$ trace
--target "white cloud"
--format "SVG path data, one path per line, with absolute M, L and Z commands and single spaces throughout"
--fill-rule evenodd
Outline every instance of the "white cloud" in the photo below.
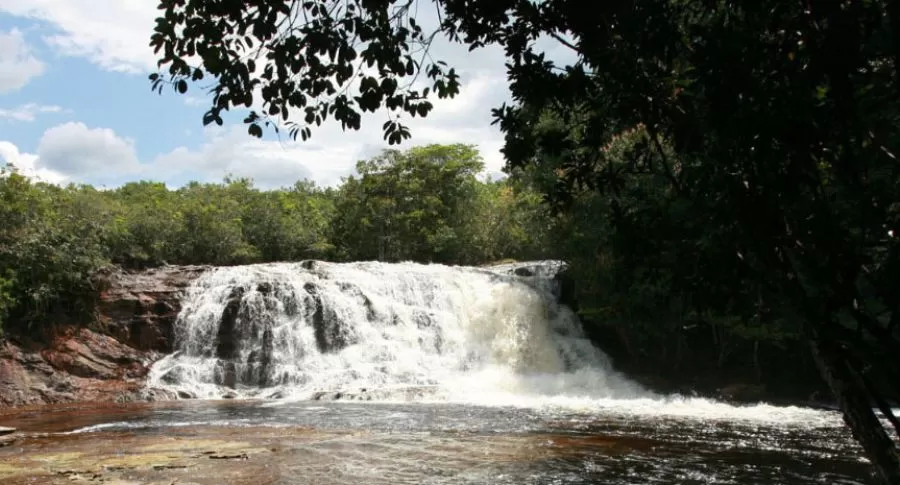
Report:
M 343 132 L 338 124 L 328 123 L 317 129 L 311 140 L 305 142 L 286 139 L 281 141 L 256 139 L 248 135 L 244 126 L 210 127 L 203 131 L 204 142 L 196 149 L 180 147 L 149 160 L 139 160 L 135 140 L 126 139 L 109 128 L 90 127 L 80 122 L 68 122 L 48 129 L 41 138 L 35 154 L 21 154 L 10 142 L 5 142 L 4 158 L 18 167 L 42 174 L 47 181 L 72 181 L 112 187 L 129 180 L 151 179 L 164 181 L 174 187 L 191 180 L 206 182 L 220 181 L 227 175 L 252 178 L 258 186 L 268 188 L 291 185 L 297 180 L 308 178 L 321 185 L 334 186 L 340 183 L 341 178 L 354 173 L 356 161 L 372 156 L 385 147 L 378 115 L 371 115 L 360 131 Z M 489 171 L 498 172 L 503 163 L 499 152 L 500 142 L 495 132 L 486 129 L 488 114 L 470 107 L 485 106 L 496 94 L 496 85 L 491 83 L 489 78 L 476 78 L 463 88 L 457 100 L 438 100 L 434 117 L 415 121 L 414 144 L 441 143 L 465 143 L 479 145 Z M 447 110 L 440 110 L 442 104 L 447 104 Z
M 227 175 L 252 178 L 258 186 L 267 188 L 292 185 L 297 180 L 308 178 L 321 185 L 334 186 L 340 183 L 341 178 L 354 173 L 357 161 L 374 155 L 387 146 L 382 137 L 381 127 L 385 113 L 366 114 L 361 130 L 344 132 L 337 123 L 327 123 L 314 130 L 312 139 L 305 142 L 286 139 L 280 141 L 256 139 L 248 135 L 243 124 L 220 128 L 213 126 L 204 130 L 202 144 L 197 148 L 180 147 L 149 160 L 139 160 L 136 149 L 137 141 L 123 138 L 112 129 L 92 127 L 76 122 L 65 123 L 48 129 L 41 138 L 35 155 L 16 155 L 28 158 L 30 167 L 58 175 L 57 179 L 112 187 L 128 180 L 151 179 L 164 181 L 174 187 L 191 180 L 207 182 L 220 181 Z M 490 126 L 489 106 L 505 95 L 505 84 L 496 80 L 490 73 L 477 72 L 463 87 L 458 97 L 451 100 L 436 100 L 434 113 L 426 119 L 405 120 L 413 129 L 413 139 L 399 148 L 431 143 L 463 143 L 477 145 L 481 150 L 488 172 L 499 172 L 504 162 L 499 151 L 502 141 L 498 132 Z
M 35 154 L 22 153 L 12 142 L 0 141 L 0 159 L 15 166 L 19 172 L 51 183 L 74 182 L 106 187 L 115 187 L 129 180 L 148 179 L 164 181 L 171 186 L 179 186 L 191 180 L 206 182 L 219 182 L 227 175 L 253 178 L 258 186 L 267 188 L 291 185 L 298 180 L 310 178 L 322 184 L 330 185 L 338 183 L 341 176 L 346 175 L 356 161 L 354 147 L 324 149 L 320 145 L 260 140 L 248 136 L 242 127 L 206 129 L 206 141 L 199 149 L 193 150 L 181 147 L 143 163 L 139 161 L 133 140 L 124 138 L 107 128 L 92 128 L 82 123 L 68 122 L 49 129 L 41 137 Z
M 184 103 L 189 106 L 202 106 L 208 108 L 211 104 L 211 100 L 202 97 L 191 95 L 185 95 L 183 98 Z
M 169 179 L 199 177 L 211 181 L 221 180 L 227 174 L 253 178 L 260 187 L 274 187 L 294 184 L 296 180 L 308 177 L 320 185 L 334 186 L 340 183 L 341 178 L 354 173 L 356 162 L 374 155 L 387 146 L 382 136 L 381 126 L 384 121 L 384 113 L 366 114 L 360 131 L 343 131 L 337 123 L 327 123 L 313 129 L 312 138 L 305 142 L 286 139 L 282 141 L 261 140 L 249 137 L 244 126 L 207 129 L 207 141 L 199 150 L 177 149 L 156 159 L 152 164 L 155 173 L 165 174 Z M 432 143 L 461 143 L 477 145 L 484 157 L 486 171 L 494 174 L 499 173 L 504 163 L 501 152 L 502 138 L 497 130 L 490 126 L 490 105 L 506 95 L 505 82 L 498 83 L 489 73 L 474 76 L 465 84 L 456 99 L 436 100 L 434 112 L 427 118 L 405 119 L 414 134 L 400 149 Z
M 15 28 L 8 32 L 0 32 L 0 94 L 15 91 L 23 87 L 33 78 L 43 73 L 45 65 L 32 54 L 21 32 Z
M 220 181 L 227 175 L 252 178 L 259 187 L 275 187 L 291 185 L 298 180 L 313 177 L 307 162 L 316 152 L 309 147 L 296 144 L 281 144 L 276 141 L 266 141 L 249 137 L 244 129 L 238 126 L 228 129 L 206 129 L 206 142 L 198 149 L 193 150 L 185 147 L 180 147 L 168 153 L 161 155 L 147 165 L 146 172 L 150 175 L 156 174 L 170 185 L 178 185 L 189 180 L 198 180 L 204 182 Z M 318 172 L 316 179 L 321 182 L 329 178 L 327 171 Z
M 120 72 L 139 73 L 148 72 L 155 68 L 155 59 L 149 44 L 158 2 L 150 0 L 27 0 L 0 0 L 0 11 L 16 16 L 29 18 L 50 23 L 59 30 L 53 34 L 45 37 L 46 42 L 64 54 L 84 57 L 106 69 Z
M 7 141 L 0 141 L 0 159 L 7 165 L 12 165 L 21 174 L 41 181 L 58 184 L 66 181 L 65 175 L 55 171 L 38 167 L 38 156 L 33 154 L 21 153 L 17 146 Z
M 106 128 L 90 128 L 82 123 L 70 122 L 48 129 L 40 139 L 37 150 L 37 167 L 61 173 L 74 181 L 87 181 L 101 185 L 115 184 L 118 180 L 139 174 L 142 170 L 137 157 L 133 141 L 118 136 L 113 130 Z
M 63 111 L 62 107 L 55 105 L 43 105 L 35 103 L 27 103 L 11 109 L 6 109 L 0 108 L 0 118 L 5 118 L 11 121 L 30 122 L 34 121 L 39 114 L 58 113 Z

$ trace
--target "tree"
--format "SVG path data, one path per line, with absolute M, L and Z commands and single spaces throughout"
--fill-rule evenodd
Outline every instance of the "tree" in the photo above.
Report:
M 334 248 L 328 240 L 328 233 L 333 216 L 334 202 L 324 191 L 312 182 L 300 180 L 287 190 L 269 191 L 265 192 L 257 191 L 242 200 L 244 233 L 248 243 L 259 249 L 262 261 L 288 261 L 311 258 L 326 258 Z
M 473 217 L 470 207 L 475 195 L 477 181 L 474 175 L 482 170 L 483 164 L 476 148 L 466 145 L 429 145 L 404 151 L 386 150 L 380 156 L 357 163 L 358 177 L 348 177 L 340 189 L 337 200 L 334 238 L 347 259 L 376 259 L 386 261 L 402 261 L 406 260 L 466 263 L 472 262 L 466 250 L 465 222 Z
M 421 72 L 431 77 L 438 96 L 451 96 L 459 89 L 456 74 L 438 62 L 420 63 L 414 53 L 438 34 L 474 47 L 495 44 L 505 49 L 514 105 L 497 108 L 495 115 L 506 136 L 505 152 L 511 167 L 544 163 L 543 156 L 562 160 L 557 168 L 562 206 L 580 186 L 613 193 L 628 179 L 657 173 L 692 211 L 699 228 L 715 229 L 715 238 L 686 232 L 684 236 L 731 250 L 697 274 L 701 283 L 733 282 L 738 289 L 753 283 L 778 298 L 783 312 L 794 316 L 853 431 L 886 483 L 900 484 L 900 457 L 868 403 L 873 400 L 900 430 L 884 397 L 900 387 L 900 366 L 895 357 L 900 349 L 900 286 L 895 277 L 900 260 L 900 184 L 898 104 L 900 90 L 900 6 L 886 0 L 812 0 L 616 1 L 434 0 L 441 19 L 434 32 L 426 34 L 413 17 L 415 2 L 392 0 L 341 2 L 335 0 L 222 2 L 203 0 L 162 0 L 163 11 L 151 40 L 170 76 L 151 75 L 155 88 L 170 81 L 180 93 L 188 90 L 187 80 L 212 74 L 214 99 L 204 121 L 221 123 L 221 112 L 239 104 L 254 105 L 253 92 L 261 92 L 263 112 L 248 115 L 249 131 L 259 137 L 266 115 L 290 120 L 290 109 L 304 110 L 306 123 L 292 125 L 292 132 L 308 138 L 310 126 L 332 116 L 349 129 L 359 128 L 359 113 L 385 105 L 389 110 L 428 115 L 427 93 L 415 83 L 401 84 Z M 602 149 L 614 135 L 642 124 L 648 135 L 627 166 L 610 164 Z M 541 36 L 555 39 L 578 56 L 573 66 L 557 66 L 534 46 Z M 531 129 L 536 119 L 548 110 L 561 116 L 572 131 L 541 137 Z M 384 125 L 389 142 L 398 142 L 410 134 L 393 119 Z M 347 95 L 345 89 L 361 73 L 358 96 Z M 669 157 L 664 144 L 670 144 L 677 157 Z M 188 65 L 195 54 L 203 66 Z M 374 72 L 355 66 L 364 61 Z
M 255 262 L 259 259 L 258 249 L 247 242 L 244 237 L 241 202 L 234 196 L 234 192 L 249 189 L 247 181 L 239 181 L 240 187 L 236 188 L 233 183 L 228 186 L 192 182 L 178 190 L 179 208 L 183 221 L 182 232 L 176 235 L 183 261 L 188 263 L 235 264 Z
M 556 219 L 543 204 L 540 193 L 512 178 L 501 180 L 489 180 L 477 185 L 477 191 L 474 197 L 472 211 L 465 221 L 466 246 L 468 254 L 479 262 L 490 262 L 510 259 L 529 260 L 555 256 L 555 251 L 548 246 L 552 232 L 557 223 Z
M 34 183 L 16 172 L 0 178 L 0 220 L 5 221 L 0 227 L 0 319 L 6 328 L 42 331 L 41 325 L 51 316 L 58 321 L 87 316 L 91 312 L 97 293 L 93 278 L 94 274 L 108 263 L 104 249 L 109 236 L 109 223 L 114 214 L 102 195 L 92 188 L 72 185 L 64 188 L 42 183 Z
M 153 266 L 168 262 L 173 263 L 177 261 L 178 235 L 184 232 L 183 212 L 179 211 L 176 197 L 163 183 L 146 181 L 126 183 L 114 191 L 114 196 L 122 205 L 122 214 L 119 222 L 122 227 L 121 236 L 110 248 L 113 261 L 129 267 Z

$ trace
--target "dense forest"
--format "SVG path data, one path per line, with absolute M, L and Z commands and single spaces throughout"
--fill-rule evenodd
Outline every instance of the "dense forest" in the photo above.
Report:
M 515 169 L 503 180 L 482 180 L 483 163 L 475 147 L 460 144 L 415 147 L 405 151 L 390 150 L 358 163 L 356 172 L 336 188 L 321 188 L 306 180 L 276 190 L 260 190 L 248 179 L 227 179 L 221 183 L 190 183 L 174 190 L 152 181 L 132 182 L 108 191 L 85 185 L 58 186 L 30 180 L 11 169 L 0 179 L 0 218 L 8 222 L 0 228 L 0 321 L 10 334 L 40 336 L 49 324 L 62 321 L 90 322 L 98 286 L 97 274 L 107 268 L 139 269 L 167 264 L 201 264 L 224 265 L 315 259 L 338 261 L 372 260 L 477 265 L 508 259 L 558 258 L 569 261 L 575 301 L 591 338 L 613 356 L 619 367 L 665 390 L 713 390 L 723 384 L 768 382 L 768 397 L 805 398 L 819 381 L 796 332 L 789 325 L 760 327 L 753 319 L 724 307 L 716 311 L 691 303 L 696 295 L 667 268 L 674 259 L 688 265 L 703 254 L 686 254 L 671 230 L 682 223 L 685 214 L 668 210 L 667 192 L 651 179 L 634 186 L 629 196 L 602 197 L 588 190 L 578 193 L 566 211 L 554 210 L 541 196 L 554 174 Z M 643 130 L 631 130 L 616 139 L 607 150 L 624 161 L 634 145 L 647 135 Z M 608 216 L 611 203 L 635 216 L 627 228 L 615 225 Z M 763 397 L 758 391 L 745 398 Z

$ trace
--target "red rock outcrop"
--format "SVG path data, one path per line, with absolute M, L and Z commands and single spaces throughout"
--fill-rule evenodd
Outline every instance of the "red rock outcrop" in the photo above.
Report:
M 127 401 L 142 397 L 143 381 L 153 361 L 161 354 L 171 352 L 173 341 L 173 329 L 180 307 L 180 298 L 185 288 L 207 268 L 199 266 L 172 266 L 137 272 L 112 271 L 102 275 L 105 290 L 99 295 L 96 320 L 81 326 L 63 326 L 54 328 L 44 341 L 38 342 L 12 336 L 0 339 L 0 407 L 83 401 Z
M 75 401 L 103 401 L 131 399 L 140 388 L 142 379 L 147 374 L 148 355 L 121 343 L 111 337 L 97 333 L 86 328 L 77 329 L 70 327 L 63 331 L 48 344 L 15 344 L 9 340 L 0 344 L 0 406 L 14 406 Z
M 173 327 L 180 308 L 180 298 L 185 288 L 204 271 L 209 268 L 205 266 L 167 266 L 138 272 L 113 271 L 103 276 L 108 288 L 101 292 L 98 307 L 98 322 L 102 331 L 137 349 L 147 351 L 171 352 L 173 341 Z

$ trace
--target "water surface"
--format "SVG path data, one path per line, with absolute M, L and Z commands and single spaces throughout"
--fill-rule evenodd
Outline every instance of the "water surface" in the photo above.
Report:
M 0 451 L 0 480 L 4 483 L 71 483 L 78 480 L 122 480 L 126 483 L 183 483 L 323 484 L 398 483 L 455 484 L 623 484 L 656 483 L 664 484 L 865 483 L 869 468 L 835 412 L 762 406 L 734 407 L 703 400 L 671 400 L 668 405 L 638 402 L 610 404 L 600 413 L 549 406 L 538 408 L 427 403 L 228 401 L 189 401 L 108 406 L 74 406 L 3 416 L 0 425 L 16 425 L 28 435 Z M 697 411 L 689 416 L 680 409 L 691 406 Z

